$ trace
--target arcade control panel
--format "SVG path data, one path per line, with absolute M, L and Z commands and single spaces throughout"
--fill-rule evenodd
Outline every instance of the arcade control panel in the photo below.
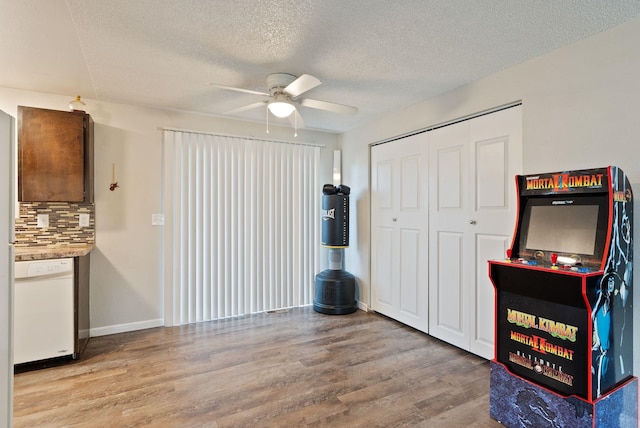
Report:
M 511 263 L 524 265 L 546 269 L 570 272 L 579 273 L 587 273 L 594 272 L 594 269 L 583 265 L 578 257 L 565 256 L 561 256 L 556 253 L 551 253 L 548 261 L 543 259 L 542 257 L 530 258 L 512 258 L 511 250 L 507 250 L 507 257 L 505 260 L 506 263 Z

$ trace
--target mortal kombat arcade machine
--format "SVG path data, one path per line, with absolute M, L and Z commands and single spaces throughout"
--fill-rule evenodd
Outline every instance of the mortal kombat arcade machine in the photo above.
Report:
M 596 427 L 637 426 L 638 407 L 638 380 L 633 375 L 633 303 L 632 272 L 633 246 L 633 194 L 627 178 L 621 169 L 611 166 L 605 168 L 516 176 L 519 199 L 517 226 L 506 260 L 489 262 L 489 274 L 495 289 L 495 357 L 491 364 L 490 415 L 507 426 Z
M 336 315 L 354 313 L 357 308 L 355 297 L 355 277 L 343 269 L 344 249 L 349 247 L 349 200 L 350 188 L 345 185 L 324 184 L 323 188 L 322 205 L 322 227 L 321 246 L 328 248 L 329 268 L 316 275 L 315 288 L 315 296 L 313 306 L 314 310 L 321 313 Z

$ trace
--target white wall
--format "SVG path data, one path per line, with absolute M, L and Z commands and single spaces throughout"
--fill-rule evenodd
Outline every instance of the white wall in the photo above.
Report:
M 390 115 L 342 135 L 344 180 L 352 188 L 352 219 L 358 219 L 352 226 L 351 246 L 346 252 L 346 267 L 357 279 L 363 304 L 370 304 L 369 229 L 369 144 L 519 100 L 523 102 L 523 174 L 617 165 L 626 172 L 636 192 L 640 196 L 640 51 L 640 18 L 631 22 L 475 82 Z M 640 275 L 640 257 L 635 257 L 635 343 L 640 344 Z M 636 209 L 634 230 L 636 243 L 640 242 L 640 205 Z M 635 352 L 635 374 L 640 373 L 640 352 Z
M 96 248 L 91 255 L 91 335 L 99 335 L 163 325 L 163 303 L 161 227 L 151 225 L 151 214 L 162 212 L 161 185 L 162 127 L 168 127 L 284 141 L 308 142 L 327 145 L 322 151 L 322 181 L 332 183 L 333 150 L 337 148 L 338 136 L 328 133 L 298 130 L 298 138 L 293 138 L 293 128 L 270 125 L 270 134 L 265 134 L 265 124 L 244 122 L 181 112 L 161 110 L 96 101 L 82 96 L 95 123 L 95 176 Z M 29 92 L 0 87 L 0 109 L 16 117 L 18 104 L 65 111 L 72 97 Z M 120 187 L 113 192 L 109 190 L 113 163 Z M 321 198 L 321 187 L 317 196 Z

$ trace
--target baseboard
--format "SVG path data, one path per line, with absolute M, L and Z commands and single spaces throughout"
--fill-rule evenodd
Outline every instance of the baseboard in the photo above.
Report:
M 90 328 L 90 336 L 93 337 L 102 336 L 133 331 L 164 326 L 164 319 L 156 319 L 154 320 L 149 320 L 131 323 L 121 324 L 109 326 L 94 328 Z
M 369 307 L 365 303 L 358 301 L 356 301 L 358 309 L 363 310 L 363 311 L 368 312 L 370 311 Z
M 164 326 L 164 319 L 156 319 L 154 320 L 150 320 L 109 326 L 94 328 L 90 328 L 90 337 L 95 337 L 121 333 L 158 327 Z M 368 312 L 370 311 L 369 307 L 365 304 L 359 301 L 356 301 L 358 309 Z

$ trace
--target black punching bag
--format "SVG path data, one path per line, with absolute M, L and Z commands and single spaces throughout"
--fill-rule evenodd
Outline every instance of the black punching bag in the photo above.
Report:
M 355 300 L 355 277 L 342 269 L 343 250 L 349 246 L 349 187 L 344 185 L 336 186 L 327 183 L 323 188 L 322 207 L 322 224 L 321 245 L 329 249 L 329 268 L 316 276 L 314 306 L 315 311 L 327 314 L 346 314 L 354 312 L 357 308 Z
M 348 221 L 349 211 L 349 199 L 348 195 L 328 195 L 324 194 L 322 200 L 322 228 L 321 245 L 328 248 L 347 248 L 349 245 L 349 225 Z

